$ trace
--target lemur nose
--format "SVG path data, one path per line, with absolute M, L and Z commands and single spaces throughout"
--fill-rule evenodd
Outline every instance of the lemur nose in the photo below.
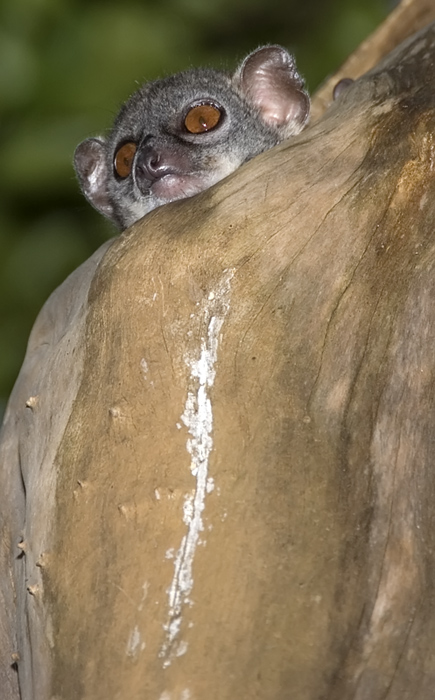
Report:
M 136 170 L 136 177 L 150 181 L 156 180 L 167 174 L 173 172 L 173 168 L 167 163 L 166 164 L 161 153 L 152 146 L 147 144 L 142 147 L 137 157 L 135 166 Z

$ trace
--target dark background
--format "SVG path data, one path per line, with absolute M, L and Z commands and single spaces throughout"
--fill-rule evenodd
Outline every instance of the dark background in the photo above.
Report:
M 208 65 L 232 69 L 244 55 L 262 43 L 281 43 L 296 55 L 298 66 L 312 92 L 383 19 L 395 4 L 394 0 L 158 0 L 6 0 L 0 7 L 0 396 L 0 416 L 23 359 L 27 338 L 39 308 L 54 288 L 116 230 L 89 206 L 79 192 L 71 163 L 75 145 L 88 136 L 104 132 L 110 125 L 120 105 L 142 82 L 191 66 Z

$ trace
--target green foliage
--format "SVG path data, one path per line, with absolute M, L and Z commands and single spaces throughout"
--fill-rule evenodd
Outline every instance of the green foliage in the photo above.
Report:
M 194 65 L 212 65 L 232 68 L 243 55 L 262 43 L 281 43 L 294 51 L 311 90 L 330 72 L 376 27 L 387 13 L 387 0 L 286 0 L 159 0 L 62 0 L 6 0 L 0 7 L 0 248 L 0 400 L 5 402 L 23 358 L 26 340 L 37 312 L 51 291 L 114 231 L 81 197 L 74 176 L 71 157 L 79 140 L 108 128 L 121 102 L 133 92 L 138 83 Z

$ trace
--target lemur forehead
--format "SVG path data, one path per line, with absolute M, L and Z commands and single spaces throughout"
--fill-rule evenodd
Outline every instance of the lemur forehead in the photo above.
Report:
M 145 109 L 156 110 L 169 107 L 175 109 L 189 102 L 204 99 L 213 99 L 219 102 L 223 95 L 230 97 L 230 89 L 231 81 L 229 76 L 223 72 L 210 69 L 206 70 L 197 70 L 193 69 L 145 84 L 130 98 L 128 104 L 130 109 L 136 106 Z

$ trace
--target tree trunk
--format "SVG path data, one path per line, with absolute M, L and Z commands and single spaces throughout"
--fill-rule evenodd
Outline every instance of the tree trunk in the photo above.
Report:
M 12 661 L 17 664 L 22 700 L 289 700 L 432 700 L 435 690 L 435 507 L 435 238 L 435 24 L 408 41 L 340 96 L 321 120 L 294 139 L 255 159 L 217 186 L 199 196 L 158 209 L 95 254 L 50 297 L 33 330 L 25 362 L 9 405 L 2 434 L 2 570 L 12 569 L 2 580 L 0 638 L 9 655 L 0 672 L 6 700 L 20 697 Z

